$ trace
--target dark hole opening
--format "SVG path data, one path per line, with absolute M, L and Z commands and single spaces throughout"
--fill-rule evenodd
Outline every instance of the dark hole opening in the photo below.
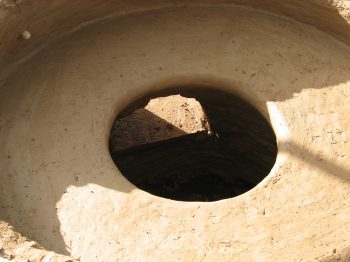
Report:
M 170 199 L 184 201 L 214 201 L 234 197 L 249 191 L 266 177 L 275 163 L 277 152 L 277 147 L 275 134 L 269 124 L 259 111 L 241 98 L 230 93 L 210 88 L 192 88 L 187 87 L 163 90 L 140 99 L 130 105 L 119 114 L 115 121 L 129 115 L 137 109 L 142 108 L 153 98 L 179 94 L 184 97 L 195 98 L 201 105 L 205 112 L 210 124 L 211 134 L 201 132 L 194 134 L 186 134 L 178 137 L 118 151 L 112 150 L 115 140 L 111 139 L 114 133 L 119 133 L 118 128 L 112 128 L 109 145 L 112 158 L 121 172 L 128 180 L 139 188 L 154 195 Z M 149 125 L 153 121 L 166 121 L 153 115 L 147 121 Z M 117 139 L 123 139 L 123 134 L 118 134 Z M 160 128 L 155 127 L 155 132 Z M 133 125 L 138 125 L 137 121 Z

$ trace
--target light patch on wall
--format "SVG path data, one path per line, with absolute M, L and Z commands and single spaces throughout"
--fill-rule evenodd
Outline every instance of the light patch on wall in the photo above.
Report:
M 271 120 L 272 126 L 275 132 L 277 140 L 277 142 L 286 142 L 290 139 L 291 135 L 288 125 L 280 110 L 278 108 L 274 102 L 267 102 L 267 107 Z

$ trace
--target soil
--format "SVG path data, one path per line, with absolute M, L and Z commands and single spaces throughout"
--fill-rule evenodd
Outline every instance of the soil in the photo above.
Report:
M 144 108 L 137 108 L 129 114 L 126 113 L 131 109 L 126 109 L 127 112 L 121 112 L 113 125 L 109 139 L 109 146 L 112 153 L 138 146 L 158 142 L 183 136 L 187 134 L 194 134 L 198 132 L 210 133 L 210 127 L 204 112 L 199 102 L 194 99 L 181 97 L 180 95 L 172 95 L 174 96 L 162 97 L 150 100 Z

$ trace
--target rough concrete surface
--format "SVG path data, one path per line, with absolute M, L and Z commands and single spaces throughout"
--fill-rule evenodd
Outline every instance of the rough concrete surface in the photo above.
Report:
M 48 252 L 41 247 L 33 241 L 29 241 L 24 237 L 14 231 L 12 227 L 8 224 L 0 220 L 0 261 L 9 261 L 13 260 L 18 261 L 62 261 L 69 262 L 78 261 L 68 256 L 63 256 L 52 252 Z
M 1 255 L 6 259 L 30 259 L 30 253 L 52 254 L 53 258 L 35 257 L 33 261 L 66 261 L 58 253 L 86 261 L 335 261 L 347 259 L 347 248 L 350 244 L 350 120 L 350 57 L 347 1 L 190 1 L 47 1 L 24 0 L 12 6 L 1 0 L 0 19 L 0 178 Z M 279 152 L 276 163 L 270 174 L 257 187 L 238 197 L 210 203 L 174 201 L 154 196 L 138 189 L 124 178 L 112 161 L 108 149 L 108 136 L 116 115 L 131 102 L 151 91 L 170 86 L 184 86 L 192 84 L 215 87 L 238 94 L 257 107 L 271 123 L 277 136 Z M 63 38 L 57 39 L 83 23 L 113 14 L 117 16 L 84 27 Z M 32 37 L 27 40 L 19 38 L 26 29 Z M 14 236 L 9 243 L 5 235 Z M 31 240 L 23 240 L 16 232 Z

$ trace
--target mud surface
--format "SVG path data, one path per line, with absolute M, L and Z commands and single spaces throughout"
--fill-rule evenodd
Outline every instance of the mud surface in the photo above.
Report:
M 256 3 L 252 7 L 263 7 L 280 15 L 240 6 L 191 6 L 158 10 L 115 17 L 89 26 L 57 41 L 2 78 L 8 66 L 77 24 L 107 14 L 106 10 L 126 11 L 125 6 L 166 1 L 117 1 L 113 9 L 110 1 L 52 1 L 28 1 L 17 9 L 6 9 L 6 13 L 0 12 L 0 21 L 7 21 L 1 29 L 0 69 L 1 77 L 0 102 L 0 219 L 10 224 L 16 232 L 37 242 L 46 249 L 86 261 L 240 261 L 312 261 L 331 256 L 335 249 L 339 252 L 350 244 L 350 142 L 350 49 L 346 44 L 348 25 L 336 9 L 328 9 L 328 1 L 231 1 L 235 3 Z M 108 135 L 116 115 L 136 99 L 170 86 L 183 86 L 188 84 L 216 87 L 248 100 L 273 126 L 278 146 L 277 160 L 269 175 L 245 194 L 220 201 L 210 202 L 175 201 L 150 194 L 132 184 L 121 174 L 112 160 L 108 148 Z M 247 157 L 251 162 L 261 157 L 254 148 L 248 147 L 252 155 Z M 25 29 L 31 32 L 31 38 L 23 41 L 18 38 Z M 323 30 L 280 16 L 292 14 L 291 18 L 314 25 Z M 248 132 L 239 135 L 240 148 L 247 147 L 242 140 Z M 342 43 L 325 33 L 333 30 Z M 22 246 L 13 245 L 13 252 L 23 252 Z
M 109 138 L 109 148 L 111 153 L 128 149 L 137 146 L 159 142 L 183 136 L 187 134 L 194 134 L 198 132 L 210 133 L 210 129 L 208 121 L 204 111 L 199 102 L 192 98 L 186 98 L 179 95 L 161 97 L 150 100 L 145 107 L 138 108 L 134 110 L 129 108 L 120 113 L 117 118 L 112 127 Z M 124 111 L 130 111 L 129 113 Z

